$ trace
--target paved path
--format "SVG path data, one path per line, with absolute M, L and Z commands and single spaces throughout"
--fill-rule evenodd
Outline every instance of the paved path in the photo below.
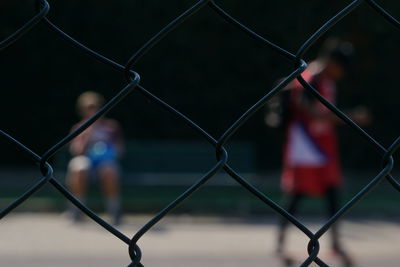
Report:
M 273 254 L 276 227 L 273 221 L 260 220 L 248 222 L 213 218 L 169 217 L 142 238 L 139 243 L 143 253 L 143 262 L 146 267 L 189 267 L 205 267 L 282 266 Z M 126 245 L 94 223 L 87 221 L 79 225 L 72 224 L 63 215 L 48 214 L 14 213 L 0 221 L 0 266 L 11 267 L 29 266 L 34 267 L 94 266 L 98 267 L 127 266 L 129 259 Z M 343 239 L 357 262 L 357 266 L 374 266 L 385 267 L 400 266 L 400 226 L 394 222 L 371 220 L 360 220 L 356 221 L 345 221 L 342 225 Z M 297 231 L 291 228 L 289 238 L 290 244 L 289 249 L 299 255 L 303 253 L 307 240 Z M 120 229 L 130 236 L 149 219 L 144 217 L 128 217 Z M 324 248 L 328 247 L 328 238 L 321 240 L 322 249 L 321 257 L 326 259 L 333 266 L 342 266 Z M 315 230 L 319 224 L 315 220 L 306 224 Z

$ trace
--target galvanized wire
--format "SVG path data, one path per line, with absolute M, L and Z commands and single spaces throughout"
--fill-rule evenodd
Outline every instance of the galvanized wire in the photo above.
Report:
M 382 181 L 386 179 L 396 190 L 400 191 L 400 185 L 391 174 L 394 164 L 393 155 L 398 149 L 400 145 L 400 137 L 395 140 L 387 149 L 354 122 L 339 109 L 318 93 L 300 74 L 308 67 L 303 57 L 316 41 L 322 37 L 327 31 L 362 4 L 367 5 L 400 30 L 400 22 L 373 0 L 358 0 L 352 1 L 324 24 L 302 44 L 296 53 L 292 53 L 275 44 L 248 28 L 229 14 L 214 1 L 208 0 L 200 0 L 163 28 L 130 57 L 126 64 L 122 65 L 102 55 L 87 47 L 66 33 L 50 21 L 47 17 L 50 10 L 50 4 L 45 0 L 36 0 L 37 13 L 26 23 L 9 36 L 0 42 L 0 51 L 4 50 L 26 34 L 40 23 L 44 24 L 54 33 L 71 45 L 102 63 L 124 73 L 126 77 L 126 85 L 94 115 L 76 130 L 68 134 L 46 151 L 43 155 L 39 155 L 1 129 L 0 137 L 6 140 L 29 156 L 38 166 L 42 175 L 27 191 L 0 211 L 0 220 L 28 199 L 40 189 L 49 184 L 90 218 L 123 242 L 127 244 L 131 262 L 130 267 L 144 266 L 141 262 L 142 253 L 137 243 L 149 230 L 196 191 L 214 177 L 218 172 L 225 171 L 231 178 L 266 205 L 288 220 L 309 238 L 308 251 L 309 255 L 300 266 L 309 266 L 313 261 L 320 266 L 329 266 L 318 257 L 320 248 L 319 239 L 330 229 L 333 224 L 365 197 Z M 101 218 L 82 203 L 67 189 L 54 178 L 53 168 L 47 161 L 64 147 L 73 139 L 121 101 L 128 97 L 133 90 L 139 91 L 144 97 L 158 105 L 192 128 L 210 144 L 216 150 L 216 158 L 214 166 L 183 193 L 170 203 L 135 233 L 134 237 L 128 237 Z M 310 230 L 300 221 L 293 216 L 250 183 L 227 164 L 229 152 L 223 147 L 236 132 L 261 108 L 275 95 L 283 88 L 295 79 L 318 100 L 368 142 L 382 157 L 382 170 L 315 233 Z M 218 138 L 213 137 L 193 121 L 173 107 L 140 85 L 140 75 L 134 71 L 135 64 L 159 42 L 163 40 L 170 32 L 193 16 L 203 8 L 210 8 L 215 14 L 247 35 L 293 63 L 294 69 L 280 83 L 269 91 L 242 115 Z

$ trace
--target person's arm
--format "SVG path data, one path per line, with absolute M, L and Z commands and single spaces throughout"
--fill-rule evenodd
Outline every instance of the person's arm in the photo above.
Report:
M 90 130 L 90 127 L 84 131 L 71 141 L 69 148 L 71 155 L 76 156 L 85 154 L 89 140 L 91 128 Z M 72 128 L 71 132 L 78 128 L 79 127 L 79 123 Z
M 327 120 L 337 124 L 344 124 L 344 121 L 342 120 L 324 105 L 309 93 L 305 90 L 302 90 L 303 96 L 299 97 L 299 101 L 297 104 L 300 109 L 304 112 L 310 116 L 315 119 Z M 371 116 L 369 111 L 366 107 L 358 106 L 348 111 L 344 112 L 349 118 L 358 124 L 363 126 L 371 124 Z
M 118 157 L 121 158 L 125 152 L 125 145 L 124 138 L 123 134 L 122 129 L 118 121 L 112 119 L 108 119 L 107 122 L 112 129 L 113 133 L 113 139 L 112 141 L 115 147 L 117 154 Z
M 117 124 L 118 130 L 117 129 L 118 133 L 117 135 L 116 146 L 119 159 L 120 158 L 124 155 L 126 151 L 125 150 L 125 143 L 123 133 L 121 128 L 119 124 Z

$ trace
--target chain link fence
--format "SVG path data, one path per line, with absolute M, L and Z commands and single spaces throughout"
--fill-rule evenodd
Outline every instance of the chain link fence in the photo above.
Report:
M 328 30 L 361 5 L 367 5 L 396 27 L 400 29 L 400 23 L 384 9 L 373 0 L 357 0 L 351 2 L 330 19 L 302 44 L 296 53 L 291 53 L 254 32 L 234 18 L 214 1 L 208 0 L 200 0 L 163 28 L 129 58 L 126 64 L 122 65 L 90 49 L 66 33 L 50 21 L 47 17 L 50 10 L 50 4 L 45 0 L 36 0 L 37 13 L 26 23 L 9 36 L 0 42 L 0 48 L 2 52 L 40 23 L 45 24 L 52 33 L 62 38 L 70 45 L 76 47 L 78 52 L 83 53 L 125 74 L 126 85 L 94 115 L 77 129 L 66 136 L 46 151 L 43 155 L 39 155 L 1 129 L 1 137 L 11 143 L 15 148 L 24 152 L 37 164 L 42 176 L 23 194 L 0 211 L 0 218 L 3 218 L 42 188 L 49 184 L 89 217 L 127 245 L 129 249 L 129 254 L 132 261 L 129 266 L 145 266 L 141 263 L 142 253 L 137 242 L 154 226 L 174 209 L 221 171 L 226 172 L 231 178 L 266 205 L 288 220 L 309 238 L 308 249 L 309 256 L 305 259 L 301 266 L 308 266 L 314 262 L 320 266 L 329 266 L 318 257 L 320 249 L 319 240 L 331 227 L 334 223 L 350 210 L 382 181 L 387 180 L 396 190 L 400 191 L 400 185 L 391 174 L 394 164 L 393 155 L 400 145 L 400 136 L 389 147 L 385 147 L 361 128 L 341 111 L 318 93 L 300 74 L 308 67 L 303 57 L 316 41 L 324 35 Z M 150 101 L 155 103 L 199 133 L 215 150 L 216 154 L 215 165 L 184 192 L 151 219 L 132 237 L 127 236 L 98 216 L 76 198 L 59 182 L 54 178 L 52 166 L 48 163 L 49 159 L 97 120 L 130 94 L 135 89 Z M 382 157 L 382 168 L 379 173 L 318 230 L 314 233 L 301 222 L 251 184 L 228 165 L 228 151 L 223 147 L 242 126 L 247 121 L 275 95 L 283 88 L 295 79 L 309 92 L 339 118 L 370 143 Z M 170 32 L 193 16 L 203 8 L 210 8 L 220 17 L 253 39 L 293 63 L 293 72 L 289 73 L 282 81 L 268 92 L 244 113 L 219 137 L 213 137 L 189 118 L 140 85 L 140 75 L 134 71 L 135 64 L 159 42 L 163 40 Z

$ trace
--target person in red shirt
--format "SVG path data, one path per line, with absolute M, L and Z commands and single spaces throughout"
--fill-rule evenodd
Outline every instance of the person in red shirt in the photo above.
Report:
M 282 93 L 286 96 L 285 140 L 283 155 L 283 169 L 281 177 L 281 186 L 287 198 L 287 210 L 292 216 L 296 213 L 299 202 L 306 196 L 322 196 L 326 198 L 328 206 L 328 215 L 332 216 L 338 211 L 338 191 L 342 184 L 342 174 L 339 157 L 337 133 L 335 127 L 341 121 L 319 101 L 317 100 L 295 80 Z M 310 63 L 307 69 L 302 75 L 306 81 L 312 85 L 324 98 L 334 104 L 336 95 L 335 84 L 344 76 L 349 64 L 351 48 L 351 44 L 343 43 L 328 52 L 327 56 Z M 339 239 L 337 224 L 334 224 L 331 229 L 332 237 L 332 250 L 342 258 L 346 266 L 351 266 L 352 261 L 343 249 Z M 277 254 L 284 256 L 283 249 L 288 223 L 287 219 L 282 219 L 278 233 Z M 369 120 L 368 112 L 363 108 L 359 108 L 348 114 L 352 119 L 361 124 L 366 124 Z
M 114 224 L 118 224 L 120 221 L 119 176 L 119 168 L 118 161 L 123 152 L 124 146 L 122 132 L 118 122 L 112 119 L 102 117 L 71 141 L 69 149 L 72 157 L 68 165 L 67 180 L 67 184 L 72 193 L 81 200 L 83 201 L 87 190 L 87 186 L 89 179 L 98 177 L 101 182 L 103 191 L 106 197 L 107 212 L 113 217 Z M 77 101 L 77 109 L 82 118 L 80 122 L 73 126 L 72 130 L 76 129 L 92 116 L 100 109 L 104 102 L 103 96 L 95 92 L 89 91 L 80 95 Z M 75 208 L 70 208 L 73 220 L 79 220 L 81 213 Z

